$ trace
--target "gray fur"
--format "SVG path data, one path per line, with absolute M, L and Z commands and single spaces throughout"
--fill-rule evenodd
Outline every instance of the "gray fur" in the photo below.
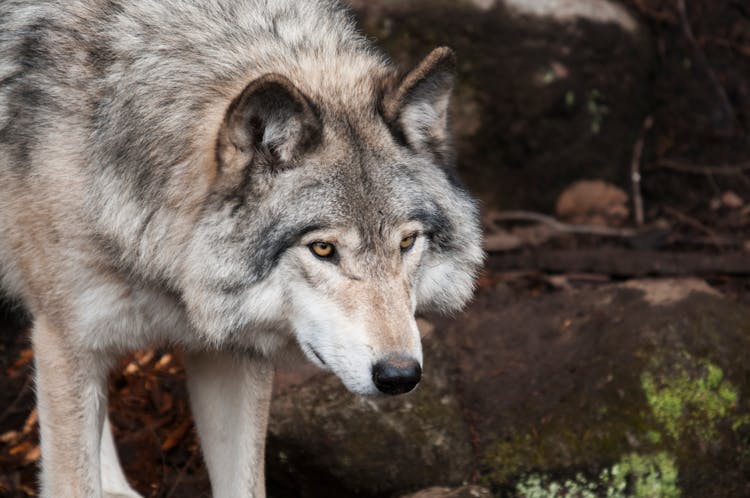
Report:
M 326 335 L 327 325 L 302 313 L 309 300 L 321 299 L 369 324 L 380 323 L 383 329 L 361 346 L 362 355 L 409 349 L 422 358 L 413 336 L 415 309 L 458 310 L 471 295 L 475 273 L 482 260 L 476 204 L 454 179 L 446 108 L 453 80 L 453 55 L 446 49 L 438 49 L 405 77 L 356 30 L 350 15 L 334 1 L 252 0 L 0 0 L 0 250 L 0 275 L 4 289 L 21 298 L 37 321 L 35 334 L 42 400 L 63 396 L 81 426 L 69 428 L 72 434 L 101 434 L 101 407 L 76 398 L 76 387 L 54 377 L 61 364 L 85 379 L 85 364 L 101 373 L 117 354 L 159 341 L 178 343 L 194 353 L 234 351 L 262 361 L 296 341 L 311 360 L 339 358 L 346 347 L 334 338 L 320 339 L 329 350 L 316 350 L 308 338 Z M 40 413 L 48 464 L 43 466 L 43 492 L 66 496 L 61 479 L 65 452 L 86 451 L 92 440 L 60 445 L 51 429 L 56 411 L 45 404 Z M 342 257 L 324 264 L 311 260 L 301 242 L 313 232 L 341 239 Z M 81 464 L 66 474 L 72 494 L 100 495 L 99 479 Z M 370 393 L 369 379 L 348 375 L 360 363 L 345 358 L 331 367 L 353 391 Z M 397 243 L 406 227 L 418 227 L 420 242 L 413 256 L 400 255 Z M 70 461 L 96 462 L 91 452 Z M 198 369 L 224 376 L 224 370 Z M 262 451 L 257 442 L 246 451 Z

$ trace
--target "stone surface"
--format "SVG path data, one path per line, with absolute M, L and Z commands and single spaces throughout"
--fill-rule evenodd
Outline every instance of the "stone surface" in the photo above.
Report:
M 534 16 L 546 18 L 551 18 L 564 22 L 576 21 L 581 19 L 600 23 L 610 23 L 618 25 L 626 31 L 634 31 L 638 29 L 638 23 L 621 4 L 607 0 L 504 0 L 504 4 L 512 11 L 522 15 Z
M 745 361 L 750 347 L 750 309 L 725 299 L 699 280 L 657 280 L 546 295 L 536 299 L 517 300 L 500 291 L 483 292 L 460 320 L 435 332 L 458 357 L 461 395 L 474 431 L 479 435 L 477 450 L 483 483 L 520 497 L 553 497 L 551 489 L 566 490 L 562 496 L 650 496 L 717 497 L 750 496 L 750 365 Z
M 271 411 L 267 454 L 268 476 L 278 496 L 318 497 L 323 496 L 388 496 L 400 491 L 418 489 L 435 485 L 457 485 L 469 478 L 473 467 L 473 458 L 468 430 L 463 419 L 447 368 L 452 363 L 443 351 L 436 349 L 434 342 L 426 341 L 425 379 L 413 393 L 395 398 L 365 399 L 349 393 L 337 378 L 327 374 L 316 375 L 300 386 L 292 386 L 274 400 Z
M 274 400 L 269 437 L 268 468 L 271 496 L 343 496 L 390 497 L 433 486 L 455 486 L 477 479 L 497 496 L 525 498 L 581 497 L 698 498 L 750 496 L 750 365 L 746 360 L 750 345 L 750 308 L 728 300 L 699 279 L 643 280 L 587 289 L 521 297 L 505 288 L 483 289 L 467 312 L 451 320 L 429 317 L 436 328 L 426 342 L 424 384 L 412 395 L 373 403 L 347 393 L 336 378 L 317 375 Z M 432 489 L 411 496 L 472 496 L 449 488 Z

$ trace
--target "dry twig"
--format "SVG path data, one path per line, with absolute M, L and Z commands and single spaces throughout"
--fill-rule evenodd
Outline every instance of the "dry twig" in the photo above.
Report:
M 531 269 L 555 273 L 589 273 L 623 277 L 664 276 L 685 276 L 750 275 L 750 259 L 747 252 L 739 251 L 716 254 L 703 252 L 694 253 L 635 250 L 614 248 L 602 249 L 544 250 L 519 253 L 505 253 L 493 254 L 488 261 L 488 267 L 493 271 L 502 271 Z
M 727 176 L 734 176 L 743 174 L 750 170 L 750 161 L 743 162 L 731 165 L 698 165 L 667 159 L 662 159 L 657 163 L 660 167 L 684 173 Z
M 198 452 L 192 452 L 189 458 L 184 465 L 180 467 L 179 472 L 175 478 L 173 482 L 165 496 L 167 498 L 171 498 L 175 494 L 182 479 L 186 476 L 188 471 L 193 465 L 195 463 Z
M 698 38 L 698 42 L 701 46 L 708 45 L 713 45 L 731 49 L 743 56 L 750 57 L 750 46 L 722 38 L 709 36 L 702 36 Z
M 579 225 L 564 223 L 551 216 L 535 212 L 525 211 L 500 211 L 488 215 L 489 220 L 493 222 L 514 221 L 530 221 L 544 224 L 559 232 L 563 233 L 587 235 L 594 235 L 625 238 L 633 237 L 638 235 L 639 231 L 628 228 L 613 228 L 604 226 L 590 225 Z
M 663 22 L 667 24 L 677 24 L 677 19 L 668 11 L 656 9 L 648 5 L 642 0 L 631 0 L 636 9 L 645 17 L 659 22 Z
M 6 418 L 14 412 L 18 406 L 18 404 L 27 393 L 29 388 L 31 387 L 32 380 L 31 376 L 27 377 L 22 386 L 13 400 L 5 409 L 0 416 L 0 423 L 4 422 Z
M 664 206 L 664 210 L 676 218 L 681 222 L 694 228 L 702 232 L 707 235 L 714 245 L 718 248 L 722 246 L 730 245 L 732 242 L 728 238 L 719 236 L 716 232 L 696 219 L 676 209 L 669 206 Z
M 644 213 L 643 200 L 641 192 L 641 173 L 640 171 L 645 141 L 646 135 L 653 125 L 653 117 L 650 115 L 645 119 L 637 140 L 634 146 L 631 164 L 631 181 L 634 210 L 634 216 L 637 227 L 643 226 L 644 222 Z

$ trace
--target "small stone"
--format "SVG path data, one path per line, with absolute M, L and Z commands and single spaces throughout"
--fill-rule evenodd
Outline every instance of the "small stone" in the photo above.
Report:
M 423 490 L 412 494 L 404 495 L 400 498 L 488 498 L 492 497 L 492 493 L 488 489 L 478 486 L 470 485 L 457 488 L 434 487 Z
M 727 191 L 722 194 L 721 199 L 721 203 L 726 207 L 733 209 L 739 209 L 744 205 L 744 201 L 733 191 Z
M 600 180 L 582 180 L 574 183 L 564 190 L 557 200 L 556 213 L 559 218 L 578 224 L 619 225 L 626 220 L 629 214 L 627 206 L 628 196 L 623 190 L 616 186 Z

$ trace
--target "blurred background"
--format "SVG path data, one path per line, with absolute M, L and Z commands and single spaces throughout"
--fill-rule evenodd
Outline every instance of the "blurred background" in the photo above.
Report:
M 449 45 L 459 56 L 459 76 L 452 108 L 460 177 L 481 200 L 488 256 L 475 301 L 464 313 L 452 317 L 424 316 L 418 321 L 425 337 L 425 379 L 413 395 L 376 403 L 347 394 L 338 380 L 304 365 L 283 365 L 277 377 L 267 451 L 267 472 L 270 497 L 583 497 L 750 497 L 750 291 L 750 3 L 743 0 L 349 0 L 363 30 L 406 69 L 436 46 Z M 208 497 L 209 487 L 190 416 L 179 355 L 169 350 L 139 352 L 123 361 L 111 382 L 111 415 L 125 468 L 135 487 L 147 497 Z M 0 497 L 35 496 L 35 473 L 39 455 L 26 318 L 5 303 L 0 336 Z

